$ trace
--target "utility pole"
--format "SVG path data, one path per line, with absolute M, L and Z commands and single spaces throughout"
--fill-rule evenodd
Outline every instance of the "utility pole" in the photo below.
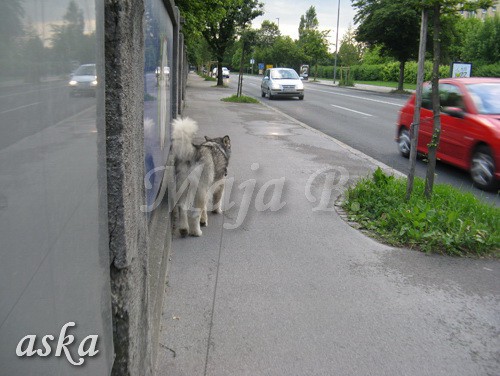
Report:
M 334 65 L 333 84 L 337 83 L 336 82 L 336 78 L 337 64 L 338 44 L 339 23 L 340 13 L 340 0 L 338 0 L 338 8 L 337 23 L 336 34 L 335 53 Z

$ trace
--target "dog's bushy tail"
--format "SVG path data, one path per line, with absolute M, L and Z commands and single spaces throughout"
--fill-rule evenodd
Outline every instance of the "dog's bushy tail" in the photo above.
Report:
M 192 159 L 195 150 L 192 142 L 194 134 L 197 132 L 198 128 L 196 121 L 195 121 L 187 117 L 185 118 L 179 118 L 175 119 L 172 123 L 172 146 L 174 155 L 178 160 L 183 161 L 187 161 Z

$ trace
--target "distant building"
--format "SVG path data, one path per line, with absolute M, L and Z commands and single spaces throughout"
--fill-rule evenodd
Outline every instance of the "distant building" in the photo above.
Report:
M 500 0 L 496 0 L 498 1 L 494 1 L 494 5 L 491 7 L 487 9 L 479 9 L 475 11 L 461 11 L 460 13 L 466 18 L 478 18 L 483 20 L 487 17 L 491 17 L 495 15 L 499 15 L 500 17 Z

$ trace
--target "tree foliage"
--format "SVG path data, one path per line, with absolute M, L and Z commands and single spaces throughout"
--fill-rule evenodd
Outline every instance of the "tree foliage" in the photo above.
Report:
M 299 36 L 299 41 L 303 35 L 304 32 L 312 30 L 317 30 L 319 25 L 319 20 L 318 22 L 316 11 L 314 6 L 310 6 L 310 7 L 303 16 L 302 14 L 301 16 L 298 30 Z
M 64 23 L 61 25 L 51 25 L 53 34 L 52 39 L 52 52 L 55 58 L 65 63 L 65 68 L 68 69 L 71 61 L 76 61 L 80 63 L 91 63 L 95 62 L 95 35 L 84 35 L 84 19 L 83 10 L 79 8 L 75 1 L 71 0 L 69 3 L 63 19 Z
M 370 47 L 378 45 L 382 54 L 393 58 L 400 62 L 400 75 L 398 89 L 403 90 L 404 67 L 404 63 L 409 60 L 416 57 L 418 49 L 418 40 L 420 20 L 419 4 L 419 0 L 355 0 L 352 5 L 358 10 L 354 19 L 358 26 L 356 35 L 356 39 L 360 42 L 366 43 Z
M 359 63 L 362 55 L 362 45 L 356 41 L 355 35 L 355 31 L 350 27 L 347 32 L 343 36 L 341 41 L 341 45 L 338 51 L 338 57 L 341 65 L 346 66 L 351 66 Z
M 256 0 L 180 0 L 177 4 L 186 22 L 183 28 L 188 45 L 193 42 L 195 36 L 201 34 L 205 39 L 209 47 L 218 63 L 218 85 L 223 86 L 222 69 L 222 62 L 226 52 L 232 45 L 239 31 L 247 26 L 249 22 L 263 13 L 263 5 Z
M 299 26 L 299 33 L 298 46 L 302 51 L 306 61 L 315 66 L 315 80 L 317 76 L 317 67 L 319 62 L 328 57 L 328 44 L 327 37 L 329 33 L 329 30 L 323 31 L 318 30 L 319 23 L 316 14 L 315 7 L 311 6 L 302 17 L 301 15 Z
M 489 17 L 483 22 L 476 19 L 467 19 L 462 22 L 462 26 L 465 30 L 463 43 L 460 56 L 461 60 L 475 62 L 473 63 L 481 65 L 494 64 L 500 62 L 500 17 L 497 15 L 493 17 Z

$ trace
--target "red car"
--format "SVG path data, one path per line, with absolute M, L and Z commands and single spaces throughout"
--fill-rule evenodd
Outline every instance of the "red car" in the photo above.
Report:
M 469 171 L 474 185 L 484 190 L 492 190 L 498 187 L 500 179 L 500 78 L 450 78 L 440 80 L 439 87 L 440 94 L 442 130 L 437 155 L 439 160 Z M 433 119 L 431 92 L 431 84 L 426 84 L 423 89 L 423 94 L 417 151 L 425 155 L 432 135 Z M 400 153 L 407 158 L 410 153 L 410 135 L 409 130 L 413 120 L 415 97 L 415 93 L 400 111 L 397 126 L 397 135 L 396 139 Z

